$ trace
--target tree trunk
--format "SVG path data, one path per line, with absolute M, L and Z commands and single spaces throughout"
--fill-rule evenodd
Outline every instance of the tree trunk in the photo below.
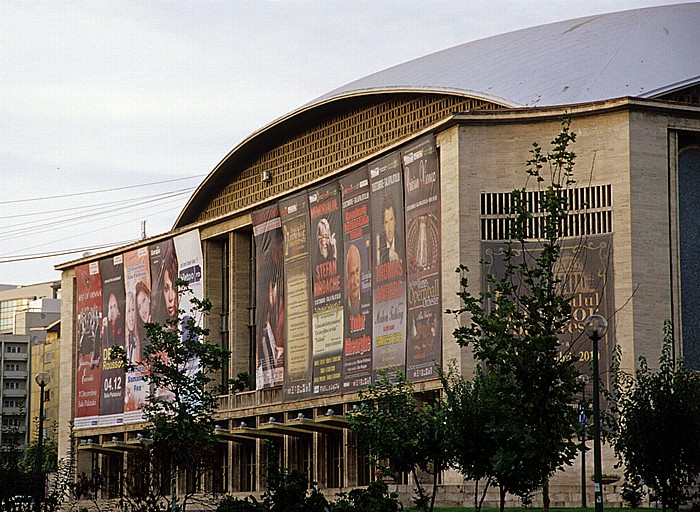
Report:
M 474 489 L 474 508 L 475 512 L 480 512 L 480 508 L 478 506 L 478 502 L 479 498 L 478 494 L 479 484 L 479 479 L 475 480 Z
M 171 468 L 171 512 L 177 512 L 177 466 L 173 461 Z
M 549 481 L 547 477 L 544 482 L 542 490 L 543 502 L 543 512 L 549 512 L 550 510 L 550 506 L 549 485 Z
M 433 512 L 436 498 L 438 475 L 438 471 L 435 470 L 435 467 L 432 468 L 436 471 L 434 471 L 433 478 L 433 484 L 431 500 L 430 505 L 430 509 L 429 507 L 430 512 Z
M 499 487 L 500 491 L 500 512 L 504 512 L 505 504 L 506 491 L 504 486 L 500 485 Z

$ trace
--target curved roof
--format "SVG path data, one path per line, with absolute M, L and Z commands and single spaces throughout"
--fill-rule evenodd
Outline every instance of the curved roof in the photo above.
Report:
M 226 182 L 226 169 L 268 146 L 280 135 L 292 133 L 311 121 L 340 110 L 360 97 L 402 92 L 451 94 L 485 100 L 508 107 L 538 107 L 576 104 L 626 97 L 653 98 L 700 82 L 700 3 L 687 3 L 617 12 L 575 19 L 524 29 L 463 44 L 406 62 L 360 79 L 330 92 L 272 122 L 250 135 L 226 156 L 200 185 L 188 202 L 175 223 L 176 228 L 192 222 L 207 198 Z
M 651 98 L 700 80 L 700 3 L 689 3 L 624 11 L 581 18 L 524 29 L 463 44 L 398 65 L 350 83 L 314 100 L 308 106 L 351 95 L 398 90 L 440 91 L 472 96 L 514 107 L 550 106 L 590 102 L 628 96 Z

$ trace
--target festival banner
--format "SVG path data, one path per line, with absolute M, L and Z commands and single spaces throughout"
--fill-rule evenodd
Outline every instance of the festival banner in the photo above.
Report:
M 284 238 L 284 271 L 286 298 L 285 303 L 285 337 L 286 341 L 285 356 L 283 400 L 293 400 L 311 395 L 312 371 L 312 356 L 311 323 L 312 301 L 311 266 L 309 250 L 310 231 L 308 200 L 305 192 L 279 202 L 279 206 Z
M 146 335 L 145 324 L 151 321 L 151 282 L 149 252 L 148 247 L 143 247 L 124 253 L 124 272 L 126 292 L 125 345 L 128 360 L 137 367 L 126 372 L 126 386 L 124 408 L 124 422 L 142 420 L 142 415 L 140 411 L 147 400 L 149 388 L 145 379 L 148 374 L 148 368 L 142 363 L 143 353 L 146 342 Z
M 123 363 L 120 359 L 111 357 L 111 350 L 113 346 L 125 347 L 125 292 L 123 254 L 99 260 L 100 275 L 102 280 L 103 315 L 102 320 L 102 353 L 101 376 L 102 386 L 100 400 L 100 425 L 108 425 L 123 422 L 126 379 Z
M 561 293 L 570 298 L 572 319 L 560 335 L 559 357 L 572 357 L 579 372 L 590 376 L 592 359 L 592 341 L 585 335 L 583 327 L 585 320 L 593 314 L 599 314 L 612 321 L 614 310 L 614 301 L 612 275 L 612 236 L 608 234 L 586 236 L 584 239 L 563 240 L 561 246 L 561 254 L 556 271 L 558 277 L 561 281 L 560 286 Z M 489 285 L 485 275 L 489 273 L 499 278 L 505 274 L 505 262 L 504 258 L 507 246 L 504 242 L 482 242 L 482 258 L 485 263 L 482 276 L 482 290 L 489 290 Z M 607 334 L 599 343 L 599 362 L 601 370 L 609 368 L 612 345 L 611 333 L 615 332 L 614 326 L 609 325 Z M 524 257 L 530 260 L 538 257 L 542 246 L 532 241 L 525 249 L 525 255 L 519 243 L 511 246 L 515 264 L 520 263 Z M 587 393 L 591 391 L 593 383 L 589 381 Z M 607 382 L 608 373 L 604 371 L 603 381 Z
M 343 301 L 341 271 L 342 265 L 338 260 L 338 256 L 343 254 L 340 189 L 336 181 L 308 192 L 311 228 L 316 234 L 311 250 L 313 293 L 313 318 L 312 322 L 313 344 L 313 395 L 326 394 L 340 391 L 342 380 L 343 323 Z
M 430 136 L 423 138 L 401 152 L 404 171 L 406 226 L 407 299 L 407 337 L 406 368 L 407 380 L 415 382 L 435 378 L 437 369 L 441 363 L 442 344 L 441 267 L 441 230 L 439 167 L 434 137 Z
M 280 386 L 283 382 L 285 342 L 284 338 L 285 328 L 284 286 L 283 275 L 283 237 L 278 208 L 276 204 L 252 212 L 256 262 L 256 332 L 257 344 L 256 389 Z
M 352 390 L 365 387 L 371 383 L 372 372 L 372 249 L 370 223 L 369 181 L 367 168 L 363 167 L 341 179 L 344 256 L 344 286 L 345 292 L 343 370 L 343 390 Z
M 99 404 L 101 384 L 100 369 L 102 318 L 102 284 L 99 271 L 99 266 L 97 262 L 76 266 L 77 317 L 76 342 L 77 354 L 75 424 L 76 428 L 96 426 L 99 413 Z
M 406 300 L 405 296 L 406 276 L 404 230 L 403 185 L 401 164 L 398 153 L 393 153 L 369 165 L 369 171 L 371 190 L 370 201 L 371 205 L 372 231 L 374 237 L 373 286 L 373 345 L 372 349 L 373 365 L 373 377 L 376 381 L 378 372 L 383 371 L 390 376 L 405 369 L 406 340 Z

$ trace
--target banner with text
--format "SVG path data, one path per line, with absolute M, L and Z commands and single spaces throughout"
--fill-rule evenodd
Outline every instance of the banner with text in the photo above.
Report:
M 378 371 L 386 371 L 389 376 L 405 369 L 406 304 L 405 293 L 406 278 L 405 257 L 403 192 L 402 170 L 398 152 L 394 153 L 368 165 L 371 189 L 370 201 L 371 205 L 372 231 L 374 239 L 373 284 L 373 345 L 372 349 L 373 365 L 373 379 L 376 380 Z
M 286 312 L 285 318 L 286 340 L 283 400 L 293 400 L 311 395 L 312 371 L 312 352 L 311 329 L 312 299 L 311 266 L 309 250 L 310 231 L 308 200 L 305 192 L 280 202 L 279 206 L 284 238 L 284 270 L 286 298 L 285 302 Z
M 283 236 L 277 204 L 254 211 L 252 215 L 255 244 L 256 266 L 256 335 L 257 339 L 256 382 L 257 389 L 282 385 L 283 381 L 285 350 L 285 319 L 283 267 L 284 260 L 283 249 Z
M 434 137 L 430 136 L 422 139 L 401 152 L 404 171 L 406 224 L 407 299 L 407 333 L 406 374 L 409 381 L 420 381 L 435 378 L 437 369 L 441 362 L 442 342 L 441 271 L 441 243 L 440 184 L 439 167 Z
M 562 242 L 560 257 L 556 272 L 561 281 L 560 286 L 561 292 L 570 299 L 572 310 L 572 318 L 564 332 L 560 334 L 560 356 L 574 358 L 578 372 L 590 375 L 592 358 L 592 341 L 584 334 L 583 325 L 588 316 L 599 314 L 607 318 L 612 318 L 614 311 L 614 301 L 612 275 L 612 236 L 608 234 L 587 236 L 584 240 L 566 240 Z M 506 245 L 502 242 L 482 242 L 482 258 L 485 263 L 482 279 L 482 289 L 487 291 L 486 273 L 491 273 L 498 278 L 505 273 L 504 260 Z M 612 333 L 616 332 L 613 325 L 609 325 L 606 337 L 599 342 L 599 360 L 603 375 L 607 375 L 610 361 Z M 526 255 L 519 246 L 513 245 L 514 263 L 522 262 L 524 257 L 529 259 L 538 257 L 541 246 L 533 242 L 525 249 Z M 590 380 L 588 386 L 593 389 Z
M 100 276 L 98 261 L 78 266 L 75 270 L 76 276 L 77 309 L 76 336 L 77 355 L 75 421 L 76 427 L 88 427 L 97 425 L 99 413 L 99 404 L 101 385 L 100 369 L 102 321 L 102 284 Z
M 343 363 L 343 390 L 352 390 L 365 387 L 371 383 L 372 373 L 372 255 L 368 169 L 364 167 L 341 179 L 344 256 L 345 317 Z
M 148 396 L 148 385 L 145 380 L 148 374 L 148 368 L 142 363 L 143 354 L 146 338 L 145 323 L 150 322 L 151 284 L 149 252 L 147 246 L 124 253 L 124 266 L 126 293 L 125 342 L 127 356 L 130 362 L 137 366 L 132 370 L 127 371 L 124 409 L 125 415 L 125 421 L 141 419 L 140 411 L 145 404 Z
M 100 425 L 109 425 L 123 422 L 123 418 L 126 378 L 122 361 L 111 357 L 111 348 L 115 346 L 124 347 L 125 343 L 124 329 L 125 295 L 123 255 L 119 254 L 99 261 L 100 271 L 102 282 L 103 316 L 102 325 L 102 358 L 101 377 L 102 385 L 100 401 Z
M 316 234 L 315 243 L 311 243 L 313 295 L 313 313 L 312 322 L 313 344 L 313 395 L 333 393 L 340 391 L 342 380 L 343 321 L 344 316 L 341 271 L 343 248 L 340 193 L 338 182 L 333 182 L 327 185 L 310 191 L 308 196 L 310 212 L 311 228 Z

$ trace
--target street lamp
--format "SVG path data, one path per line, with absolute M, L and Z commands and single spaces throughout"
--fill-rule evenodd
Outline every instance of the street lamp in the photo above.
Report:
M 581 425 L 581 469 L 581 504 L 582 508 L 587 508 L 586 493 L 586 427 L 587 423 L 586 412 L 586 395 L 585 397 L 586 388 L 589 378 L 587 374 L 581 374 L 577 377 L 577 381 L 581 384 L 582 394 L 579 409 L 579 421 Z
M 598 342 L 602 339 L 606 332 L 607 328 L 607 321 L 602 315 L 594 314 L 587 318 L 584 323 L 584 333 L 592 340 L 593 382 L 593 405 L 594 427 L 594 490 L 595 512 L 603 512 L 602 477 L 601 448 L 600 415 L 599 379 L 598 356 Z
M 39 487 L 35 507 L 40 512 L 44 501 L 45 484 L 44 480 L 43 463 L 43 432 L 45 387 L 50 383 L 50 374 L 46 371 L 40 371 L 35 376 L 35 382 L 40 386 L 40 401 L 39 424 L 38 435 L 37 466 L 38 483 Z

